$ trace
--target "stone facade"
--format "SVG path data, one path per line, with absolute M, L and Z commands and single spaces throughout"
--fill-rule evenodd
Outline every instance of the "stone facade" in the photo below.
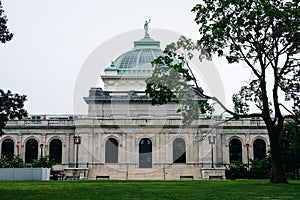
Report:
M 62 116 L 32 116 L 26 119 L 9 121 L 4 129 L 5 135 L 0 137 L 0 149 L 2 153 L 10 150 L 13 154 L 17 154 L 29 162 L 33 159 L 37 159 L 41 155 L 54 155 L 57 162 L 53 169 L 60 171 L 76 168 L 88 169 L 88 179 L 96 179 L 100 178 L 107 179 L 135 180 L 139 179 L 164 180 L 225 178 L 224 168 L 222 164 L 227 164 L 234 160 L 240 160 L 246 164 L 250 158 L 263 157 L 269 148 L 269 141 L 266 129 L 262 121 L 258 119 L 247 119 L 236 121 L 226 121 L 226 119 L 213 118 L 209 119 L 201 117 L 188 126 L 182 124 L 182 116 L 176 112 L 179 105 L 174 102 L 159 106 L 152 106 L 150 98 L 144 93 L 145 85 L 145 79 L 151 75 L 149 65 L 151 60 L 162 54 L 158 42 L 146 37 L 136 42 L 133 50 L 122 55 L 105 70 L 102 76 L 105 90 L 101 88 L 90 88 L 89 96 L 84 98 L 89 107 L 87 116 L 66 115 Z M 81 143 L 75 144 L 73 137 L 81 137 Z

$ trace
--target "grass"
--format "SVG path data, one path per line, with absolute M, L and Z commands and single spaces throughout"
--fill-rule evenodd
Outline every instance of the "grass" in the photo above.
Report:
M 14 182 L 4 181 L 0 182 L 0 199 L 5 200 L 24 199 L 28 200 L 33 199 L 60 199 L 64 200 L 73 199 L 134 199 L 218 199 L 292 199 L 300 199 L 300 181 L 290 181 L 290 184 L 271 184 L 266 180 L 237 180 L 233 181 L 47 181 L 21 182 L 13 181 Z

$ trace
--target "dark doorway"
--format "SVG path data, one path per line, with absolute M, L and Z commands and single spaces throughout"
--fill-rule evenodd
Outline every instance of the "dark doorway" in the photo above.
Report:
M 50 147 L 49 152 L 50 158 L 54 159 L 56 163 L 62 163 L 62 142 L 58 139 L 53 139 L 50 143 Z
M 232 139 L 229 144 L 229 149 L 230 159 L 230 163 L 234 162 L 235 161 L 241 161 L 242 163 L 242 145 L 240 140 L 236 139 Z
M 186 163 L 186 148 L 185 141 L 183 139 L 179 138 L 178 138 L 173 141 L 173 163 Z
M 105 163 L 118 163 L 118 142 L 117 140 L 113 138 L 109 138 L 106 142 L 105 147 Z
M 260 139 L 256 139 L 253 144 L 253 150 L 254 159 L 266 159 L 266 144 L 264 140 Z
M 5 156 L 10 160 L 12 160 L 14 155 L 14 143 L 12 139 L 6 139 L 2 142 L 1 155 L 1 156 Z
M 139 147 L 139 167 L 142 168 L 152 168 L 152 144 L 151 140 L 147 138 L 144 138 L 140 140 Z
M 34 160 L 37 160 L 38 158 L 38 142 L 34 139 L 30 139 L 26 142 L 25 153 L 25 161 L 26 163 L 30 163 Z

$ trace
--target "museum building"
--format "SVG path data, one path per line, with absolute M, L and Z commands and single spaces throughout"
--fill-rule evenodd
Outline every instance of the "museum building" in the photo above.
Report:
M 1 156 L 5 155 L 10 158 L 17 154 L 24 159 L 26 163 L 30 163 L 41 156 L 49 155 L 55 160 L 56 164 L 53 169 L 62 173 L 67 178 L 76 176 L 90 180 L 101 179 L 140 180 L 170 180 L 193 179 L 225 178 L 225 172 L 223 164 L 228 164 L 234 161 L 241 161 L 248 164 L 250 159 L 262 159 L 266 157 L 266 153 L 269 148 L 269 138 L 263 121 L 259 119 L 247 119 L 231 121 L 218 117 L 207 118 L 201 117 L 187 126 L 183 124 L 182 115 L 177 112 L 179 105 L 174 101 L 167 104 L 158 106 L 152 106 L 150 97 L 144 92 L 146 85 L 145 80 L 150 77 L 153 71 L 151 62 L 157 57 L 163 55 L 159 42 L 151 38 L 146 29 L 145 36 L 141 39 L 134 42 L 134 48 L 118 57 L 100 74 L 105 88 L 92 87 L 89 91 L 89 95 L 83 98 L 88 105 L 88 115 L 84 116 L 70 115 L 53 116 L 49 115 L 33 115 L 22 120 L 9 120 L 4 130 L 5 134 L 0 137 L 0 144 Z

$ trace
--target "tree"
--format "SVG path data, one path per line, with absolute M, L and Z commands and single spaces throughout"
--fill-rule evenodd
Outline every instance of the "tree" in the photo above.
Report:
M 263 119 L 266 125 L 270 141 L 272 172 L 270 182 L 275 183 L 286 183 L 280 149 L 279 136 L 286 119 L 292 119 L 299 123 L 300 87 L 300 61 L 299 57 L 300 49 L 300 0 L 256 0 L 252 1 L 232 0 L 206 0 L 194 7 L 192 11 L 196 13 L 195 21 L 199 26 L 201 37 L 195 44 L 182 36 L 177 43 L 173 43 L 166 48 L 166 55 L 159 58 L 154 61 L 155 68 L 161 68 L 165 65 L 172 69 L 176 70 L 194 92 L 199 97 L 219 103 L 224 110 L 231 115 L 233 119 L 255 117 L 259 117 Z M 211 59 L 212 54 L 224 55 L 229 63 L 244 62 L 252 72 L 252 80 L 246 85 L 241 87 L 240 91 L 232 97 L 234 105 L 234 110 L 227 109 L 217 98 L 205 95 L 203 91 L 197 84 L 197 80 L 190 68 L 188 62 L 193 55 L 191 50 L 198 50 L 202 53 L 200 59 L 206 58 Z M 147 80 L 146 92 L 153 98 L 152 104 L 160 104 L 178 97 L 176 88 L 179 85 L 171 85 L 165 81 L 171 80 L 155 79 L 160 77 L 155 74 Z M 290 110 L 279 98 L 279 93 L 283 93 L 286 101 L 291 101 L 293 105 Z M 260 111 L 253 113 L 249 113 L 252 104 Z M 178 54 L 179 49 L 184 50 L 184 54 Z M 178 65 L 176 59 L 186 65 Z M 162 73 L 167 74 L 172 71 L 168 70 Z M 181 85 L 183 81 L 175 82 Z M 189 112 L 189 107 L 184 111 Z M 267 89 L 272 86 L 272 90 Z
M 7 19 L 5 15 L 4 14 L 4 9 L 3 11 L 1 0 L 0 1 L 0 42 L 3 43 L 10 41 L 12 39 L 13 35 L 14 34 L 10 33 L 6 23 L 7 23 Z
M 24 107 L 24 103 L 26 100 L 26 96 L 24 95 L 20 95 L 16 93 L 14 94 L 9 90 L 6 92 L 4 92 L 1 88 L 0 91 L 0 136 L 4 134 L 2 130 L 5 126 L 6 124 L 9 119 L 16 119 L 16 118 L 20 119 L 27 116 L 27 111 L 22 107 Z
M 299 174 L 298 169 L 300 169 L 300 128 L 294 121 L 288 120 L 284 123 L 284 126 L 280 134 L 280 149 L 282 153 L 283 157 L 283 161 L 284 167 L 285 172 L 290 174 L 292 179 L 299 179 Z

